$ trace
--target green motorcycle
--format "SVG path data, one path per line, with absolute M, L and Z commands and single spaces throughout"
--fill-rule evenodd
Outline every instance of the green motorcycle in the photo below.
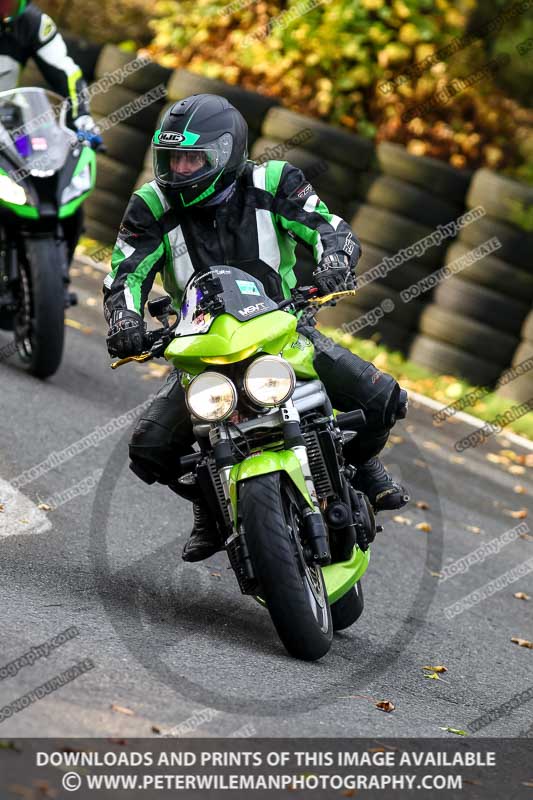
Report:
M 251 595 L 267 608 L 281 640 L 291 655 L 304 660 L 317 660 L 329 651 L 334 631 L 352 625 L 364 611 L 361 578 L 369 565 L 370 545 L 378 530 L 368 498 L 353 488 L 354 468 L 343 460 L 343 447 L 366 423 L 362 410 L 336 415 L 313 366 L 313 343 L 297 332 L 298 315 L 351 291 L 317 299 L 315 288 L 299 289 L 279 305 L 268 297 L 260 281 L 239 269 L 218 266 L 190 278 L 178 317 L 168 296 L 149 302 L 149 311 L 164 327 L 146 334 L 146 353 L 114 362 L 113 369 L 130 361 L 143 362 L 162 355 L 179 371 L 193 425 L 198 451 L 182 459 L 182 486 L 198 486 L 208 502 L 242 593 Z M 173 313 L 179 318 L 170 326 L 169 318 Z
M 0 328 L 14 332 L 16 347 L 20 358 L 30 373 L 43 379 L 56 372 L 61 362 L 64 342 L 64 309 L 76 302 L 75 295 L 68 291 L 68 269 L 81 230 L 81 206 L 94 187 L 96 175 L 96 157 L 89 144 L 80 142 L 74 132 L 66 126 L 67 104 L 64 99 L 41 88 L 22 88 L 0 93 Z

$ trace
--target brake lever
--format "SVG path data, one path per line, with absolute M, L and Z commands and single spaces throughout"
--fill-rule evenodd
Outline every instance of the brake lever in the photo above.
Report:
M 110 367 L 114 370 L 130 362 L 136 362 L 141 363 L 151 359 L 154 357 L 153 353 L 149 350 L 138 355 L 133 356 L 129 356 L 125 358 L 117 360 L 116 362 L 111 363 Z

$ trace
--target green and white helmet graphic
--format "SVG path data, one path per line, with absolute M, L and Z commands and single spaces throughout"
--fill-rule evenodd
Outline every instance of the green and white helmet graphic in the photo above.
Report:
M 215 95 L 202 94 L 192 96 L 176 102 L 165 114 L 160 127 L 155 133 L 152 143 L 154 173 L 157 184 L 173 203 L 182 208 L 200 205 L 230 185 L 243 170 L 247 157 L 247 125 L 241 114 L 225 98 Z

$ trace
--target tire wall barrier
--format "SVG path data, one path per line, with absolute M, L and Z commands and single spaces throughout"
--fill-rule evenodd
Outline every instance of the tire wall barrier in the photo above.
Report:
M 172 103 L 194 93 L 222 94 L 240 110 L 250 127 L 249 154 L 255 160 L 284 159 L 301 168 L 331 212 L 347 220 L 362 243 L 362 256 L 358 266 L 358 295 L 320 312 L 319 322 L 363 338 L 371 338 L 399 351 L 436 373 L 460 376 L 475 384 L 494 385 L 505 370 L 533 355 L 533 235 L 532 226 L 533 188 L 483 168 L 474 172 L 459 170 L 440 160 L 411 154 L 401 145 L 390 142 L 375 143 L 354 133 L 283 108 L 276 99 L 180 69 L 173 71 L 151 61 L 137 68 L 136 56 L 111 45 L 97 46 L 69 38 L 68 48 L 90 82 L 106 86 L 92 95 L 91 112 L 101 122 L 107 153 L 98 155 L 97 187 L 86 203 L 86 234 L 112 245 L 132 191 L 153 178 L 150 148 L 151 136 L 163 111 Z M 501 394 L 521 402 L 533 396 L 533 369 L 501 386 Z M 313 255 L 299 244 L 297 274 L 302 283 L 311 283 Z M 31 60 L 22 75 L 21 85 L 45 85 Z

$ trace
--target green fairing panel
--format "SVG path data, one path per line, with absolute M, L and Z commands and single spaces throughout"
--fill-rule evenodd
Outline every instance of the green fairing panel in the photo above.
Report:
M 330 604 L 334 603 L 349 591 L 357 582 L 367 570 L 369 564 L 370 554 L 370 548 L 365 553 L 356 546 L 353 551 L 352 557 L 348 561 L 331 564 L 322 568 L 327 593 Z
M 223 314 L 216 318 L 207 333 L 187 335 L 175 338 L 165 351 L 165 358 L 173 363 L 176 368 L 196 373 L 206 368 L 205 359 L 220 359 L 220 363 L 231 363 L 239 361 L 259 351 L 269 354 L 279 354 L 287 343 L 294 337 L 297 321 L 294 316 L 282 311 L 274 311 L 243 322 L 228 314 Z M 210 361 L 209 366 L 216 369 L 216 363 Z
M 301 334 L 297 334 L 284 348 L 281 354 L 285 360 L 289 362 L 295 371 L 296 377 L 300 380 L 306 380 L 317 379 L 318 375 L 314 367 L 314 346 L 311 341 Z
M 240 463 L 233 466 L 230 473 L 229 486 L 230 494 L 235 524 L 237 522 L 238 485 L 241 481 L 252 479 L 261 475 L 279 472 L 285 472 L 291 479 L 310 507 L 314 509 L 313 503 L 306 486 L 300 462 L 294 452 L 290 450 L 278 451 L 270 451 L 266 450 L 247 458 Z

